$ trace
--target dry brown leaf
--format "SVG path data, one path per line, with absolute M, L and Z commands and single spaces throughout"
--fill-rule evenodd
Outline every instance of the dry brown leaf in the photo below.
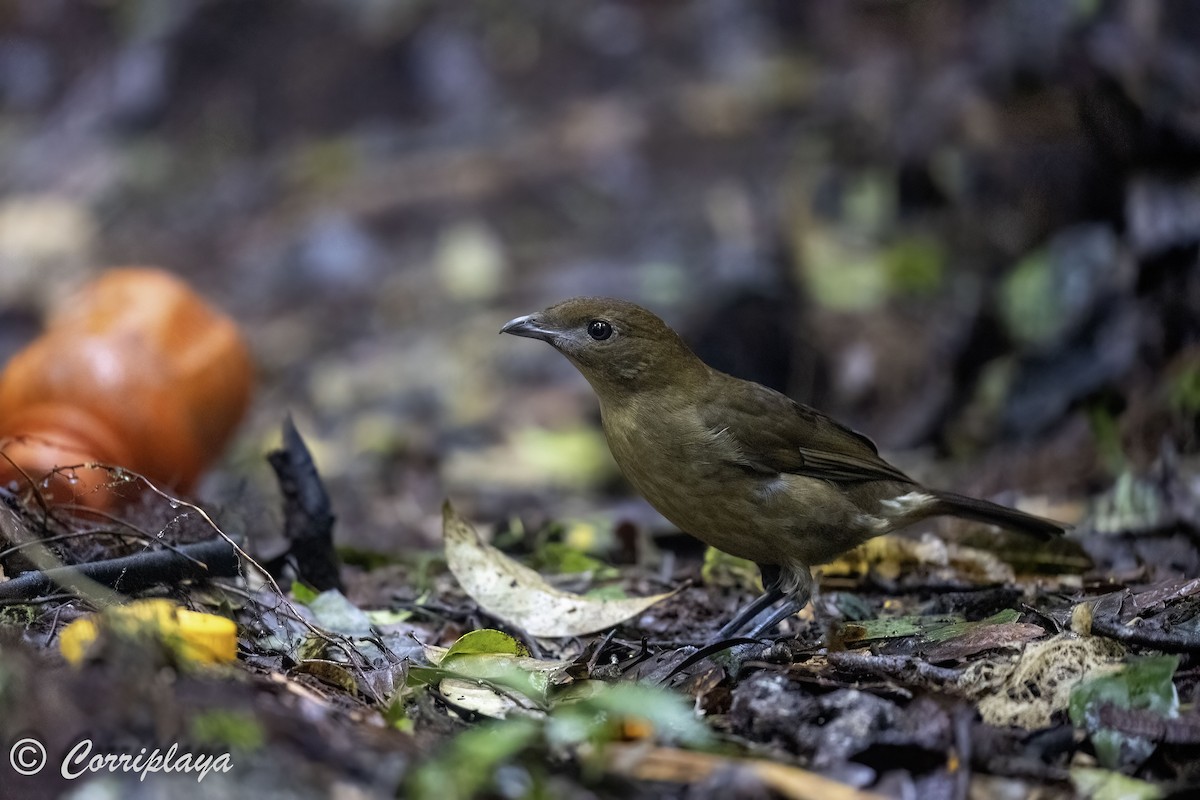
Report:
M 724 767 L 747 770 L 768 787 L 783 796 L 792 800 L 883 800 L 882 795 L 857 789 L 813 772 L 789 765 L 765 760 L 731 758 L 709 753 L 696 752 L 664 747 L 649 747 L 639 744 L 609 744 L 606 751 L 610 770 L 642 780 L 663 781 L 688 784 L 707 778 L 717 770 Z
M 932 663 L 962 659 L 989 650 L 1019 648 L 1028 642 L 1041 637 L 1047 633 L 1040 626 L 1028 623 L 1010 623 L 1006 624 L 988 625 L 972 629 L 963 634 L 936 644 L 924 653 L 925 658 Z
M 565 592 L 551 586 L 535 571 L 511 559 L 482 540 L 474 528 L 456 513 L 447 501 L 443 509 L 445 549 L 448 565 L 462 587 L 483 609 L 510 624 L 538 637 L 565 637 L 585 635 L 608 629 L 640 613 L 674 593 L 664 593 L 641 598 L 597 599 Z

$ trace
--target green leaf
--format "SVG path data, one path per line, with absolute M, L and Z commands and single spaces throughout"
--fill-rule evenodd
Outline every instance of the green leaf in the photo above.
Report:
M 615 577 L 620 574 L 616 569 L 564 542 L 544 542 L 534 554 L 533 566 L 537 569 L 554 574 L 573 574 L 590 572 L 598 579 L 606 579 Z
M 979 621 L 972 622 L 960 621 L 932 627 L 925 632 L 924 639 L 934 642 L 942 642 L 979 628 L 991 625 L 1010 624 L 1020 619 L 1020 612 L 1014 609 L 1005 609 L 989 617 Z
M 492 629 L 482 629 L 469 632 L 458 639 L 449 649 L 442 658 L 442 665 L 446 666 L 449 658 L 466 654 L 502 654 L 523 657 L 529 657 L 530 653 L 528 649 L 513 637 L 501 631 Z
M 541 668 L 530 668 L 535 660 L 496 654 L 466 654 L 454 659 L 449 669 L 455 678 L 482 681 L 495 686 L 509 688 L 517 691 L 539 704 L 546 702 L 554 676 L 567 668 L 567 663 L 548 664 Z
M 929 626 L 942 626 L 964 620 L 960 615 L 929 616 L 905 615 L 864 620 L 843 625 L 842 630 L 843 639 L 847 642 L 866 641 L 881 639 L 900 638 L 918 635 Z
M 1006 609 L 986 619 L 970 623 L 959 614 L 925 616 L 911 615 L 850 622 L 843 625 L 842 636 L 844 641 L 851 642 L 918 636 L 929 642 L 942 642 L 983 626 L 1013 623 L 1019 619 L 1021 613 L 1013 609 Z
M 515 757 L 534 744 L 541 734 L 541 727 L 536 721 L 516 717 L 502 721 L 469 729 L 454 738 L 435 759 L 424 763 L 414 771 L 408 790 L 400 794 L 423 800 L 466 800 L 477 795 L 490 784 L 496 768 Z
M 1178 655 L 1146 656 L 1130 661 L 1120 671 L 1084 682 L 1073 688 L 1070 699 L 1069 712 L 1072 723 L 1088 731 L 1100 763 L 1107 768 L 1135 767 L 1147 759 L 1155 750 L 1155 743 L 1143 737 L 1133 736 L 1102 727 L 1099 721 L 1100 709 L 1108 704 L 1119 708 L 1148 710 L 1169 718 L 1178 714 L 1178 696 L 1172 679 L 1179 662 Z
M 632 683 L 619 683 L 595 692 L 577 702 L 556 707 L 548 722 L 547 737 L 551 743 L 563 745 L 578 744 L 584 741 L 600 744 L 616 735 L 614 724 L 625 718 L 637 719 L 651 724 L 658 739 L 696 746 L 707 745 L 712 739 L 710 730 L 697 719 L 691 705 L 678 695 L 665 690 Z
M 536 659 L 531 657 L 527 648 L 511 636 L 498 630 L 484 629 L 468 633 L 455 642 L 448 650 L 427 646 L 424 652 L 434 667 L 411 667 L 408 676 L 408 686 L 432 685 L 444 696 L 455 695 L 455 703 L 489 716 L 504 717 L 508 710 L 517 706 L 543 708 L 552 690 L 560 684 L 572 662 Z M 529 700 L 529 704 L 512 702 L 513 689 Z M 489 689 L 493 697 L 487 697 Z
M 292 583 L 290 590 L 291 595 L 299 602 L 305 605 L 311 604 L 319 595 L 316 591 L 305 584 L 297 580 Z

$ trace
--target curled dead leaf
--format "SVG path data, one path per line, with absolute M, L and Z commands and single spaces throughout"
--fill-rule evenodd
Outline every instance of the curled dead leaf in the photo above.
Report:
M 482 540 L 475 529 L 454 511 L 448 501 L 443 508 L 444 536 L 448 566 L 462 587 L 483 609 L 510 624 L 538 637 L 564 637 L 585 635 L 608 629 L 640 613 L 674 593 L 664 593 L 641 598 L 599 599 L 568 593 L 552 587 L 535 571 L 511 559 Z

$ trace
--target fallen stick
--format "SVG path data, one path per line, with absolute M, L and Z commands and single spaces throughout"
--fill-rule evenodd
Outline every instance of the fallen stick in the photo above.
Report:
M 234 547 L 222 537 L 165 549 L 147 551 L 117 558 L 49 569 L 26 572 L 0 584 L 0 601 L 18 601 L 34 599 L 57 587 L 72 591 L 80 577 L 125 593 L 131 593 L 161 584 L 172 584 L 185 580 L 216 577 L 231 577 L 238 574 L 239 560 Z

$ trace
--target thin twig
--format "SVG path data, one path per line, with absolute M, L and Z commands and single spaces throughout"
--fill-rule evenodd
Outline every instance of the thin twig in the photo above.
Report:
M 1169 631 L 1144 625 L 1133 626 L 1122 623 L 1114 616 L 1094 617 L 1091 623 L 1091 632 L 1128 644 L 1132 644 L 1167 652 L 1184 653 L 1200 652 L 1200 637 L 1181 630 Z

